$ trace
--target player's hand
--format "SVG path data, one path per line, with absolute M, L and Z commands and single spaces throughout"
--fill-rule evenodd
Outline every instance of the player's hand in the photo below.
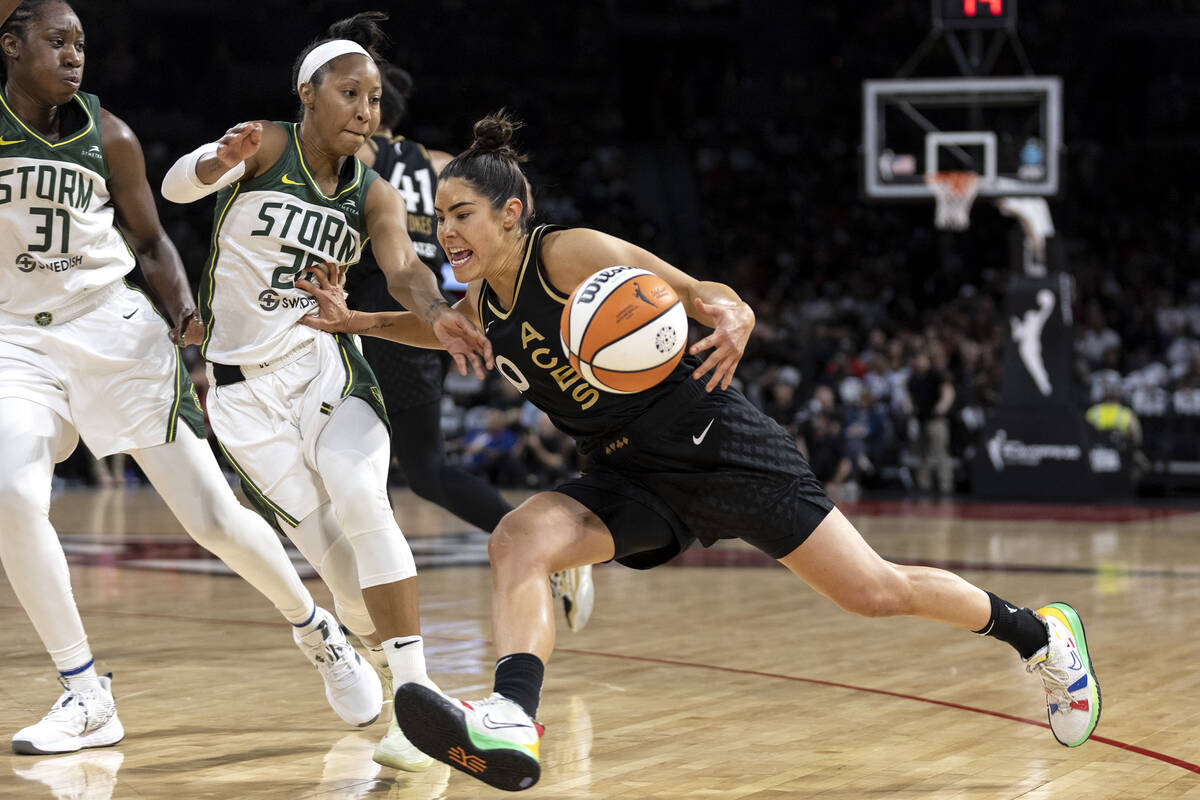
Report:
M 304 315 L 299 320 L 300 324 L 331 333 L 350 332 L 355 312 L 347 307 L 343 288 L 345 276 L 345 267 L 332 261 L 310 268 L 302 275 L 309 276 L 295 279 L 295 286 L 313 296 L 318 305 L 318 315 Z
M 168 335 L 171 342 L 178 346 L 198 345 L 202 343 L 205 335 L 205 328 L 200 319 L 198 311 L 192 309 L 183 315 L 180 322 L 174 329 L 170 330 Z
M 723 389 L 728 388 L 738 364 L 743 355 L 755 322 L 754 313 L 746 303 L 735 304 L 725 303 L 708 304 L 699 298 L 695 298 L 695 306 L 698 312 L 713 321 L 713 332 L 695 343 L 688 352 L 698 354 L 706 350 L 712 350 L 704 361 L 693 373 L 694 378 L 699 379 L 711 372 L 711 376 L 705 388 L 710 392 L 719 385 Z
M 259 122 L 244 122 L 236 125 L 229 129 L 217 142 L 216 158 L 228 170 L 256 154 L 261 143 L 263 127 Z
M 446 304 L 438 311 L 431 324 L 434 332 L 442 346 L 449 352 L 460 374 L 464 376 L 468 375 L 468 362 L 476 377 L 482 380 L 485 376 L 484 368 L 491 369 L 494 364 L 492 347 L 490 341 L 465 315 Z

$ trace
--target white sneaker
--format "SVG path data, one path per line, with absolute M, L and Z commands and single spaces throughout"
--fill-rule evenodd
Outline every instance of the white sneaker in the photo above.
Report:
M 117 774 L 125 756 L 120 750 L 86 750 L 78 753 L 33 761 L 22 760 L 28 767 L 13 766 L 13 773 L 22 779 L 43 783 L 49 790 L 54 800 L 110 800 L 117 782 Z
M 592 565 L 582 566 L 552 573 L 549 578 L 553 598 L 562 600 L 568 627 L 575 632 L 581 631 L 586 625 L 592 613 L 594 605 L 594 585 L 592 579 Z
M 1098 722 L 1101 710 L 1101 695 L 1086 645 L 1084 629 L 1076 611 L 1066 603 L 1053 603 L 1036 611 L 1046 624 L 1049 636 L 1049 643 L 1025 662 L 1027 671 L 1038 675 L 1042 680 L 1047 697 L 1048 719 L 1053 734 L 1060 743 L 1069 747 L 1079 746 L 1091 736 Z
M 532 719 L 512 700 L 495 693 L 483 700 L 468 702 L 452 699 L 417 683 L 405 683 L 396 691 L 395 704 L 396 717 L 405 735 L 420 750 L 447 764 L 492 786 L 509 791 L 517 791 L 531 788 L 540 778 L 539 744 L 545 728 Z
M 386 734 L 375 747 L 373 761 L 381 765 L 408 772 L 422 772 L 428 770 L 434 763 L 434 759 L 419 750 L 407 739 L 393 718 Z
M 376 673 L 347 641 L 336 619 L 327 611 L 318 607 L 315 612 L 318 623 L 315 629 L 302 637 L 297 630 L 293 630 L 294 641 L 308 659 L 318 670 L 325 684 L 327 700 L 336 713 L 347 723 L 359 727 L 370 725 L 378 718 L 383 700 L 382 688 Z
M 93 690 L 72 690 L 65 679 L 59 679 L 65 690 L 51 709 L 40 721 L 17 732 L 12 739 L 12 750 L 19 754 L 50 754 L 74 752 L 84 748 L 111 746 L 124 738 L 124 729 L 117 715 L 114 698 L 111 692 L 111 674 L 99 676 L 99 687 Z

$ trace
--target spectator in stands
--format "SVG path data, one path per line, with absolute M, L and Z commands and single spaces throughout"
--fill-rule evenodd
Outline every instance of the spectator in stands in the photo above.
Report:
M 895 439 L 890 416 L 883 404 L 876 402 L 869 388 L 861 380 L 850 378 L 842 383 L 842 398 L 846 405 L 844 420 L 845 454 L 853 468 L 853 479 L 860 485 L 870 482 L 877 474 L 879 467 L 892 451 Z
M 918 488 L 926 494 L 932 490 L 931 472 L 937 470 L 938 490 L 944 496 L 953 492 L 953 466 L 949 450 L 950 440 L 949 416 L 956 399 L 953 378 L 944 368 L 934 368 L 928 349 L 920 349 L 912 359 L 912 371 L 906 384 L 912 407 L 912 413 L 918 425 L 917 440 Z
M 1186 371 L 1181 374 L 1177 379 L 1175 383 L 1175 389 L 1193 389 L 1200 390 L 1200 352 L 1197 352 L 1192 358 Z
M 1102 363 L 1105 352 L 1113 348 L 1120 348 L 1122 341 L 1121 336 L 1107 324 L 1100 304 L 1094 301 L 1087 304 L 1083 324 L 1078 331 L 1076 345 L 1076 352 L 1086 363 L 1089 370 L 1096 368 Z
M 846 485 L 853 473 L 853 465 L 847 456 L 841 422 L 834 414 L 822 410 L 812 414 L 802 428 L 802 434 L 797 437 L 797 444 L 809 462 L 817 479 L 821 481 L 827 493 L 836 500 L 857 498 L 844 496 Z
M 782 366 L 764 373 L 763 378 L 768 379 L 767 388 L 762 400 L 762 407 L 764 412 L 794 435 L 798 429 L 797 417 L 802 407 L 797 392 L 801 379 L 800 371 L 790 366 Z
M 558 485 L 575 472 L 575 446 L 573 441 L 555 427 L 546 413 L 536 408 L 536 414 L 534 424 L 523 432 L 517 451 L 527 488 L 544 489 Z
M 517 443 L 517 433 L 510 423 L 510 413 L 496 408 L 488 408 L 482 416 L 482 424 L 468 429 L 464 439 L 463 460 L 465 468 L 475 474 L 483 477 L 496 486 L 515 486 L 518 472 L 515 451 Z
M 1086 413 L 1086 420 L 1122 453 L 1132 466 L 1132 479 L 1135 486 L 1149 465 L 1141 449 L 1142 443 L 1142 431 L 1139 419 L 1133 409 L 1123 403 L 1120 385 L 1110 384 L 1106 389 L 1101 401 L 1091 406 Z

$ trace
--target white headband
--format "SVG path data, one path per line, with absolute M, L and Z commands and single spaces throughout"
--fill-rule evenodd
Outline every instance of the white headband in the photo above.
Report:
M 324 64 L 337 57 L 345 54 L 356 53 L 371 58 L 370 54 L 361 46 L 355 42 L 343 39 L 336 39 L 321 44 L 311 50 L 302 61 L 298 74 L 296 87 L 298 92 L 301 85 L 310 81 L 314 73 Z

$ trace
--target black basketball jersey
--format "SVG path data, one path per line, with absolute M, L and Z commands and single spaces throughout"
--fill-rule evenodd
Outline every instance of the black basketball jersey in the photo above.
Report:
M 619 394 L 602 391 L 588 384 L 571 366 L 562 348 L 560 334 L 561 315 L 569 296 L 548 282 L 541 258 L 541 245 L 545 234 L 562 230 L 561 226 L 544 225 L 536 228 L 528 238 L 511 307 L 505 310 L 493 289 L 484 280 L 479 297 L 478 316 L 493 347 L 496 369 L 519 390 L 529 402 L 546 412 L 558 429 L 577 439 L 581 451 L 588 453 L 596 443 L 589 440 L 615 433 L 631 420 L 639 416 L 689 376 L 700 362 L 697 358 L 686 356 L 664 381 L 649 390 L 631 394 Z
M 402 136 L 373 136 L 369 142 L 377 150 L 373 169 L 400 192 L 406 204 L 408 234 L 419 257 L 434 272 L 440 286 L 444 257 L 436 238 L 433 206 L 437 179 L 436 171 L 424 146 Z M 363 254 L 361 261 L 348 272 L 346 283 L 349 304 L 352 308 L 368 311 L 396 310 L 402 308 L 387 291 L 386 279 L 369 248 Z

